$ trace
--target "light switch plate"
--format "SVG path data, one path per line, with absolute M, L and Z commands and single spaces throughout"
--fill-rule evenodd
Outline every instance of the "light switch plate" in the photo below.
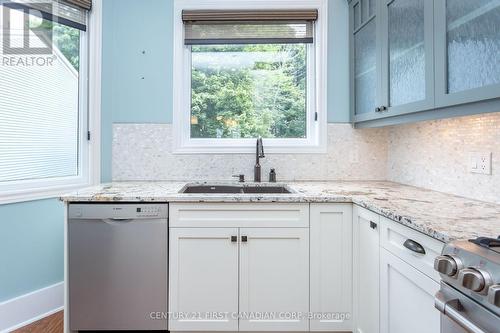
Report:
M 469 171 L 472 173 L 491 175 L 492 171 L 492 152 L 472 152 L 470 154 L 469 167 Z

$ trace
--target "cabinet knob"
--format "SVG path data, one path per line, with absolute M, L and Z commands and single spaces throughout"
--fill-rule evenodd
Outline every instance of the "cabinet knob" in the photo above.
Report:
M 247 240 L 247 236 L 242 236 L 241 239 L 242 242 L 247 242 L 248 238 Z
M 231 236 L 231 242 L 237 242 L 237 236 Z
M 381 108 L 380 107 L 376 107 L 375 110 L 375 112 L 381 112 Z
M 386 111 L 388 108 L 385 106 L 381 106 L 383 107 L 380 107 L 381 112 L 382 111 Z

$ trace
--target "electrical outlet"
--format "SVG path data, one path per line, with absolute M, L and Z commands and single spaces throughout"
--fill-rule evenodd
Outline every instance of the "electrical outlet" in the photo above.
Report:
M 482 174 L 491 175 L 492 171 L 492 152 L 474 152 L 470 154 L 470 160 L 469 169 L 471 173 L 475 173 Z

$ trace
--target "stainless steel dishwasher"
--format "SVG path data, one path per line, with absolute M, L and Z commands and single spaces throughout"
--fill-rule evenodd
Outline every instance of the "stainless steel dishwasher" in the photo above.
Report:
M 69 324 L 71 330 L 167 330 L 167 320 L 163 314 L 167 314 L 168 208 L 168 204 L 92 204 L 70 204 L 68 212 L 68 270 Z

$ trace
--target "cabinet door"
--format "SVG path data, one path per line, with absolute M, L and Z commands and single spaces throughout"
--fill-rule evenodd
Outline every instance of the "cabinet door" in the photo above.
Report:
M 437 106 L 445 106 L 500 97 L 500 0 L 435 0 L 435 14 L 436 82 L 436 98 Z
M 381 298 L 381 332 L 388 333 L 399 333 L 403 332 L 408 333 L 440 333 L 440 314 L 438 310 L 434 308 L 434 295 L 439 289 L 439 284 L 413 267 L 384 249 L 381 249 L 381 282 L 380 286 Z
M 310 213 L 310 248 L 311 252 L 310 259 L 311 278 L 310 291 L 311 313 L 324 316 L 311 319 L 310 324 L 310 331 L 352 331 L 352 204 L 311 204 Z
M 430 109 L 434 107 L 434 73 L 433 66 L 434 62 L 433 39 L 433 1 L 425 0 L 380 0 L 382 35 L 381 39 L 382 59 L 382 93 L 384 100 L 383 105 L 388 108 L 385 116 L 391 116 Z
M 380 249 L 379 244 L 379 216 L 374 213 L 355 205 L 353 211 L 353 245 L 354 253 L 353 257 L 354 269 L 354 302 L 355 328 L 354 332 L 359 333 L 379 333 L 379 253 Z
M 372 119 L 378 115 L 375 111 L 377 107 L 381 105 L 380 93 L 380 49 L 378 45 L 377 28 L 377 0 L 355 0 L 350 3 L 350 40 L 352 57 L 351 62 L 351 97 L 352 113 L 355 121 L 360 121 Z
M 241 239 L 240 252 L 240 312 L 249 318 L 240 318 L 239 331 L 308 331 L 308 317 L 299 317 L 309 311 L 309 229 L 303 228 L 248 228 L 240 230 Z
M 203 331 L 207 330 L 224 331 L 238 331 L 238 319 L 230 314 L 238 312 L 238 228 L 170 228 L 169 302 L 169 311 L 175 315 L 169 320 L 169 331 Z

